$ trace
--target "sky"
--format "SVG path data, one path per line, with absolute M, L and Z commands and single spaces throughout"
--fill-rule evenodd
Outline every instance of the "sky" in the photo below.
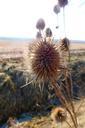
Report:
M 63 11 L 62 7 L 61 10 L 58 16 L 59 26 L 58 30 L 57 28 L 56 30 L 57 22 L 57 16 L 53 11 L 53 7 L 57 4 L 57 0 L 0 0 L 0 37 L 7 37 L 26 38 L 35 38 L 38 30 L 36 28 L 36 21 L 37 23 L 38 19 L 43 18 L 46 24 L 45 29 L 48 27 L 50 27 L 53 33 L 53 37 L 56 38 L 62 38 L 65 36 L 63 22 Z M 85 4 L 85 0 L 69 0 L 69 2 L 68 6 L 65 7 L 65 25 L 66 35 L 69 39 L 80 40 L 85 40 Z

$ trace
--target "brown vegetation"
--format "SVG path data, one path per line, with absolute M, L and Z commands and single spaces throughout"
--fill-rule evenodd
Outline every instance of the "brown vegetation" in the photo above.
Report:
M 33 107 L 32 106 L 37 107 L 39 111 L 40 109 L 42 104 L 45 103 L 44 100 L 46 101 L 46 97 L 49 97 L 47 96 L 46 96 L 48 92 L 46 89 L 48 84 L 45 85 L 44 88 L 39 89 L 38 86 L 39 88 L 38 84 L 34 83 L 36 84 L 36 88 L 33 87 L 32 84 L 30 84 L 21 90 L 19 87 L 20 86 L 22 86 L 22 83 L 18 83 L 17 89 L 14 84 L 14 86 L 17 90 L 14 92 L 13 92 L 14 90 L 8 85 L 12 85 L 11 84 L 10 82 L 14 82 L 12 81 L 7 78 L 13 78 L 11 79 L 13 80 L 14 77 L 12 76 L 13 74 L 12 70 L 14 73 L 18 74 L 15 69 L 10 69 L 12 68 L 5 69 L 7 68 L 5 64 L 2 71 L 1 70 L 1 74 L 3 71 L 5 75 L 3 79 L 7 81 L 6 82 L 6 84 L 3 83 L 1 87 L 0 85 L 1 96 L 2 95 L 0 102 L 5 98 L 5 102 L 4 101 L 1 109 L 3 109 L 3 105 L 5 108 L 5 110 L 1 112 L 1 116 L 4 111 L 6 115 L 6 108 L 9 109 L 7 111 L 11 110 L 12 113 L 7 113 L 9 114 L 4 116 L 6 116 L 7 119 L 9 117 L 7 116 L 13 115 L 13 113 L 22 112 L 23 110 L 27 111 L 29 109 Z M 70 114 L 72 120 L 74 124 L 75 128 L 77 128 L 76 116 L 77 118 L 76 111 L 78 111 L 74 109 L 74 106 L 71 99 L 71 93 L 72 95 L 71 88 L 71 78 L 69 77 L 70 75 L 67 63 L 60 65 L 58 65 L 58 69 L 56 70 L 52 69 L 52 72 L 55 71 L 57 76 L 57 72 L 59 76 L 59 74 L 65 75 L 64 76 L 63 80 L 65 80 L 65 83 L 63 85 L 67 92 L 67 96 L 64 96 L 62 92 L 63 92 L 62 89 L 64 88 L 60 88 L 57 82 L 55 81 L 57 80 L 54 74 L 52 76 L 53 77 L 48 77 L 52 75 L 50 73 L 49 75 L 47 68 L 43 67 L 45 69 L 44 71 L 47 71 L 44 74 L 46 73 L 45 77 L 43 77 L 43 73 L 41 72 L 39 72 L 36 78 L 40 78 L 37 80 L 44 78 L 43 79 L 44 82 L 49 79 L 50 78 L 50 83 L 52 84 L 55 90 L 55 92 L 57 96 L 60 100 L 63 106 Z M 51 47 L 55 52 L 60 52 L 61 50 L 58 51 L 54 44 L 55 43 L 49 43 L 49 45 L 46 41 L 45 45 L 43 42 L 43 44 L 39 42 L 39 43 L 35 45 L 38 47 L 33 47 L 35 51 L 34 51 L 34 54 L 36 55 L 38 55 L 33 60 L 32 62 L 36 60 L 37 60 L 38 56 L 40 55 L 40 58 L 38 60 L 42 58 L 44 63 L 42 64 L 45 66 L 46 63 L 49 67 L 50 70 L 50 64 L 52 60 L 53 62 L 53 58 L 50 62 L 50 60 L 48 56 L 53 57 L 53 55 L 57 55 L 52 53 L 55 53 L 53 52 L 50 53 L 50 54 L 47 54 L 47 50 L 43 52 L 43 51 L 46 47 L 49 48 Z M 57 61 L 60 63 L 58 64 L 62 64 L 59 61 L 63 62 L 63 61 L 66 62 L 67 60 L 66 58 L 61 61 L 62 60 L 62 55 L 64 55 L 68 54 L 66 53 L 64 54 L 60 54 L 60 59 Z M 33 104 L 31 107 L 29 107 L 30 104 L 28 103 L 29 101 L 29 94 L 30 94 L 30 97 Z M 14 102 L 11 102 L 10 107 L 9 105 L 9 101 L 10 101 L 14 101 L 9 99 L 11 99 L 11 97 L 15 99 L 13 100 L 17 102 L 16 103 L 15 105 Z M 37 73 L 34 69 L 32 75 L 36 76 Z M 22 78 L 22 75 L 20 75 L 16 77 L 18 78 L 19 76 L 21 82 Z M 43 53 L 47 56 L 48 55 L 47 59 L 45 56 L 43 57 Z M 32 65 L 35 67 L 36 67 L 39 65 L 35 63 L 35 64 L 37 66 Z M 42 73 L 42 76 L 40 77 L 40 73 Z M 64 53 L 66 51 L 64 51 L 60 53 Z M 45 57 L 46 59 L 46 61 L 44 61 L 44 59 Z M 30 82 L 30 78 L 29 80 L 26 82 Z M 10 93 L 4 93 L 8 91 Z M 21 96 L 21 102 L 19 99 Z M 28 109 L 26 108 L 24 107 L 28 106 L 28 108 Z M 72 122 L 70 122 L 72 126 L 73 126 Z M 8 105 L 5 107 L 5 103 L 6 104 Z M 51 66 L 54 68 L 55 68 L 55 66 Z M 9 75 L 12 77 L 7 77 L 6 76 L 10 76 Z M 60 78 L 58 75 L 58 80 Z M 39 49 L 40 47 L 41 46 L 41 50 Z M 50 63 L 47 63 L 48 60 Z M 48 50 L 48 52 L 50 51 L 52 50 Z M 30 92 L 27 94 L 26 92 Z M 28 58 L 31 57 L 30 55 Z M 40 63 L 40 61 L 37 61 L 38 62 Z M 38 52 L 35 52 L 37 51 L 38 49 Z M 62 66 L 64 67 L 62 68 L 61 66 Z M 43 93 L 40 92 L 44 91 L 43 92 Z M 31 96 L 31 95 L 32 94 L 34 95 Z M 38 53 L 38 54 L 35 54 L 36 53 Z M 39 53 L 42 53 L 42 54 L 40 54 Z M 38 70 L 40 71 L 39 68 Z M 17 96 L 18 93 L 18 98 Z M 42 51 L 42 47 L 43 49 Z M 21 72 L 20 74 L 22 74 Z M 6 85 L 7 83 L 7 87 Z M 30 89 L 34 89 L 32 90 Z M 35 91 L 35 95 L 34 93 Z M 23 98 L 22 96 L 23 94 Z M 28 100 L 27 98 L 28 96 Z M 69 99 L 69 103 L 68 101 Z M 67 56 L 68 58 L 68 55 Z M 64 57 L 66 56 L 63 56 Z M 33 70 L 33 67 L 32 68 Z M 47 76 L 47 79 L 46 78 Z M 12 106 L 13 105 L 15 106 Z

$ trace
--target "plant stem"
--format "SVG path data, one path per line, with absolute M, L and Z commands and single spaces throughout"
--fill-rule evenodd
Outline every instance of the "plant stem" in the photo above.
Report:
M 75 128 L 77 128 L 77 125 L 73 115 L 70 110 L 68 106 L 68 104 L 65 98 L 62 93 L 60 88 L 58 87 L 60 86 L 55 83 L 57 82 L 52 82 L 54 81 L 51 82 L 54 88 L 56 96 L 59 98 L 63 106 L 65 107 L 69 114 L 71 118 Z

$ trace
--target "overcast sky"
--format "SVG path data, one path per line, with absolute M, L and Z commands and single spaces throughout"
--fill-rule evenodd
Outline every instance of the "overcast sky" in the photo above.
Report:
M 57 29 L 55 28 L 57 24 L 57 18 L 56 14 L 53 11 L 53 6 L 57 4 L 57 0 L 0 0 L 0 37 L 10 37 L 29 38 L 35 38 L 36 36 L 37 29 L 36 28 L 36 23 L 39 18 L 43 18 L 45 20 L 46 26 L 46 27 L 50 27 L 52 29 L 54 37 L 57 38 L 61 38 L 64 36 L 63 27 L 63 17 L 62 8 L 61 11 L 59 14 L 59 29 Z M 68 6 L 65 8 L 66 28 L 66 36 L 71 39 L 76 39 L 85 40 L 85 4 L 85 0 L 68 0 L 70 1 Z

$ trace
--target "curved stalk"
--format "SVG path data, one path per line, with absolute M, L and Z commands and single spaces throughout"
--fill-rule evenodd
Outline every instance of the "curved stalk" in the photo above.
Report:
M 57 82 L 51 82 L 54 88 L 56 96 L 59 98 L 63 106 L 65 107 L 69 114 L 71 118 L 75 128 L 77 128 L 77 126 L 76 122 L 74 118 L 74 116 L 68 107 L 68 104 L 66 100 L 61 91 L 59 87 L 60 86 L 55 83 Z

